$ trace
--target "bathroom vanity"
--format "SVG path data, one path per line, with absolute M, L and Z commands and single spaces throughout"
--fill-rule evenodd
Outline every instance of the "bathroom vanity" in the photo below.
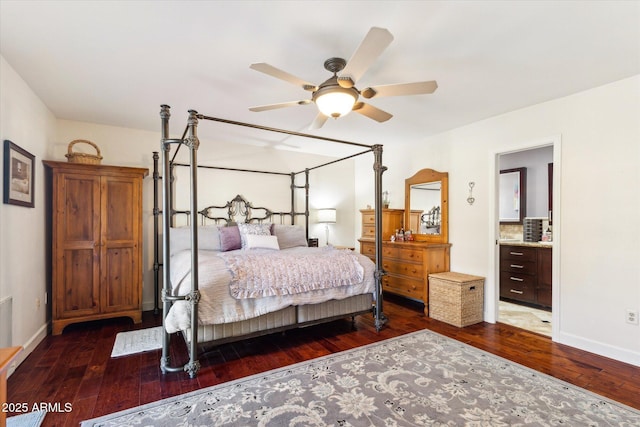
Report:
M 550 309 L 552 305 L 552 244 L 527 242 L 500 242 L 500 298 L 509 300 L 539 306 L 543 308 Z

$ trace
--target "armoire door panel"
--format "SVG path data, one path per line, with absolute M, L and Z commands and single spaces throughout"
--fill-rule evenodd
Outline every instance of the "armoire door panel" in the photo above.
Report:
M 56 292 L 58 316 L 64 318 L 83 316 L 100 312 L 100 308 L 98 304 L 99 299 L 97 283 L 99 272 L 99 265 L 93 248 L 89 249 L 65 250 L 58 269 L 58 286 Z
M 62 174 L 60 178 L 63 190 L 57 194 L 59 198 L 57 205 L 60 210 L 59 217 L 62 221 L 56 224 L 59 232 L 58 242 L 64 245 L 71 242 L 88 241 L 92 242 L 99 237 L 99 216 L 100 200 L 98 195 L 99 183 L 99 178 L 91 175 Z
M 137 214 L 138 210 L 134 208 L 134 203 L 138 203 L 140 199 L 137 193 L 137 189 L 133 179 L 125 180 L 109 177 L 105 177 L 103 188 L 103 201 L 105 208 L 106 215 L 103 219 L 103 234 L 107 241 L 133 241 L 137 239 L 137 233 L 136 224 L 138 220 Z
M 101 258 L 105 261 L 102 271 L 104 272 L 102 289 L 103 293 L 101 300 L 103 303 L 102 309 L 106 312 L 128 310 L 134 309 L 139 306 L 138 275 L 137 251 L 135 247 L 119 247 L 107 249 L 105 255 Z

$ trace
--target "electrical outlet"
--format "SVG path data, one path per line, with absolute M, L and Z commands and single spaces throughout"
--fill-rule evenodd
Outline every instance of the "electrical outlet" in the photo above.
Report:
M 39 309 L 41 304 L 40 298 L 36 298 L 36 308 Z
M 628 309 L 626 311 L 626 322 L 630 324 L 633 324 L 638 325 L 639 323 L 638 314 L 638 310 Z

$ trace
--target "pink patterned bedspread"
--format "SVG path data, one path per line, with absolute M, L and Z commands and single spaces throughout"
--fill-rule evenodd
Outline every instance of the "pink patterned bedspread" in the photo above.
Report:
M 311 254 L 296 254 L 288 252 L 278 251 L 257 254 L 253 253 L 225 253 L 220 255 L 225 261 L 232 275 L 230 286 L 231 295 L 235 298 L 257 298 L 277 295 L 281 296 L 344 286 L 349 286 L 362 282 L 364 271 L 353 251 L 343 250 L 321 250 Z

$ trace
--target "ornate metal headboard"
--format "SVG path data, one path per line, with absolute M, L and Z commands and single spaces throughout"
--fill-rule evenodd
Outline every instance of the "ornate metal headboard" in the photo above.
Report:
M 431 210 L 421 215 L 421 226 L 427 229 L 437 229 L 439 233 L 439 229 L 441 222 L 441 217 L 440 206 L 436 207 L 434 206 Z
M 199 223 L 203 225 L 210 222 L 220 224 L 224 223 L 228 225 L 241 222 L 246 223 L 256 222 L 260 223 L 264 221 L 275 222 L 273 217 L 278 217 L 280 223 L 284 223 L 285 217 L 289 217 L 292 225 L 294 213 L 288 212 L 277 212 L 265 207 L 257 207 L 240 195 L 236 195 L 233 199 L 220 206 L 212 205 L 206 207 L 198 211 L 199 219 Z M 190 211 L 175 211 L 174 214 L 184 214 L 189 215 Z

